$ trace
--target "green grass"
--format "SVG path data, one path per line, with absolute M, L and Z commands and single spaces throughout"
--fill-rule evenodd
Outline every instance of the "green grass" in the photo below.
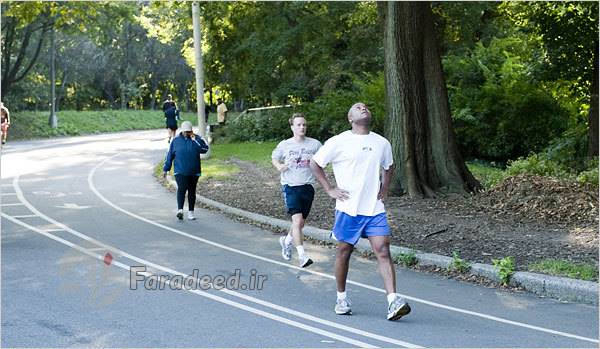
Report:
M 574 263 L 562 260 L 546 259 L 529 265 L 528 269 L 533 272 L 538 272 L 556 276 L 563 276 L 571 278 L 592 281 L 598 281 L 598 269 L 596 265 L 589 263 Z
M 223 179 L 234 174 L 238 173 L 240 169 L 236 166 L 232 164 L 229 164 L 222 160 L 211 158 L 207 160 L 202 160 L 202 175 L 199 180 L 205 180 L 209 178 Z M 159 178 L 162 178 L 164 163 L 164 159 L 155 165 L 154 171 L 154 175 Z M 173 173 L 173 166 L 169 173 L 172 177 Z
M 212 154 L 211 158 L 222 160 L 227 160 L 232 157 L 238 158 L 238 159 L 251 162 L 266 167 L 271 165 L 271 154 L 278 142 L 245 142 L 243 143 L 225 143 L 221 144 L 217 143 L 212 145 Z
M 202 160 L 202 175 L 201 179 L 211 178 L 222 179 L 230 176 L 239 172 L 241 170 L 236 165 L 230 164 L 225 162 L 221 160 L 211 158 L 207 160 Z
M 508 175 L 503 170 L 488 163 L 480 161 L 470 161 L 466 163 L 468 168 L 477 180 L 479 180 L 482 185 L 486 190 L 492 187 L 503 180 Z
M 11 113 L 11 127 L 9 133 L 9 140 L 44 138 L 60 136 L 72 136 L 134 130 L 158 129 L 166 127 L 162 110 L 109 110 L 98 111 L 61 111 L 57 113 L 58 121 L 58 126 L 55 130 L 48 126 L 49 111 L 38 112 L 26 111 Z M 182 120 L 190 120 L 195 126 L 197 123 L 197 114 L 191 112 L 181 113 Z M 216 123 L 216 114 L 212 112 L 209 116 L 209 123 Z M 228 117 L 236 117 L 233 113 Z

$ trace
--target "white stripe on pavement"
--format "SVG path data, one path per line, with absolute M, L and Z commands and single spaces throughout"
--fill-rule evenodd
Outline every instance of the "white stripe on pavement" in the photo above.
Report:
M 233 296 L 298 317 L 338 329 L 350 332 L 357 335 L 408 348 L 422 348 L 421 346 L 400 340 L 380 335 L 327 320 L 323 319 L 269 302 L 224 288 L 224 289 L 217 290 Z M 37 210 L 24 196 L 19 184 L 19 175 L 13 179 L 13 185 L 20 201 L 30 210 L 38 216 L 43 219 L 82 239 L 114 252 L 122 256 L 151 267 L 160 270 L 176 275 L 182 275 L 191 276 L 141 258 L 137 257 L 126 252 L 97 240 L 71 228 L 63 223 L 59 222 Z
M 295 321 L 255 308 L 217 296 L 201 290 L 185 290 L 195 294 L 233 307 L 276 321 L 330 338 L 353 345 L 363 348 L 379 348 L 370 344 L 356 340 Z M 103 255 L 91 252 L 85 248 L 61 238 L 45 232 L 37 228 L 13 218 L 2 212 L 3 217 L 15 223 L 74 249 L 93 258 L 103 261 L 104 257 Z M 131 267 L 117 261 L 112 261 L 111 264 L 116 266 L 129 272 Z M 154 274 L 137 272 L 140 274 L 146 274 L 151 277 Z M 166 280 L 165 283 L 170 285 L 170 280 Z
M 183 236 L 229 251 L 288 268 L 295 269 L 332 279 L 336 279 L 333 275 L 302 268 L 243 251 L 205 239 L 198 237 L 162 224 L 143 217 L 122 208 L 105 198 L 96 188 L 93 182 L 93 177 L 97 169 L 110 160 L 124 153 L 120 152 L 101 161 L 91 170 L 88 176 L 88 183 L 91 190 L 103 201 L 110 206 L 119 211 L 137 219 Z M 477 317 L 497 322 L 538 331 L 568 338 L 572 338 L 593 343 L 599 343 L 598 339 L 581 336 L 574 334 L 506 319 L 495 316 L 446 305 L 402 294 L 401 297 L 420 303 L 447 310 Z M 384 289 L 379 288 L 366 284 L 350 280 L 346 282 L 351 284 L 382 293 L 387 293 Z

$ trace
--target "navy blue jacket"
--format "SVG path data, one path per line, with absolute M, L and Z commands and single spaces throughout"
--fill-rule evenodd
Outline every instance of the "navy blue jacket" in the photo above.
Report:
M 167 153 L 163 171 L 166 172 L 170 171 L 172 163 L 174 162 L 174 175 L 192 175 L 201 176 L 201 167 L 200 154 L 209 152 L 209 145 L 196 134 L 194 139 L 185 137 L 181 132 L 179 135 L 172 140 L 168 153 Z

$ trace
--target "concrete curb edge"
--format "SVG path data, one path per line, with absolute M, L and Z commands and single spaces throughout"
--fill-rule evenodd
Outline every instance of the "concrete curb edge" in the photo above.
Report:
M 599 300 L 599 284 L 595 282 L 520 271 L 515 273 L 510 277 L 509 285 L 519 287 L 540 296 L 554 298 L 564 301 L 598 304 Z M 290 226 L 290 221 L 274 218 L 232 207 L 197 194 L 196 201 L 225 212 L 252 220 L 259 223 L 265 224 L 287 230 Z M 408 248 L 392 245 L 390 249 L 392 256 L 414 252 L 419 264 L 435 266 L 447 269 L 452 263 L 453 259 L 446 256 L 422 252 Z M 471 263 L 470 274 L 484 277 L 499 283 L 501 277 L 492 265 L 477 263 Z M 336 243 L 330 231 L 306 225 L 303 231 L 306 236 L 329 243 Z M 355 247 L 361 252 L 372 252 L 370 245 L 365 239 L 361 239 Z M 176 182 L 168 175 L 167 185 L 176 188 Z

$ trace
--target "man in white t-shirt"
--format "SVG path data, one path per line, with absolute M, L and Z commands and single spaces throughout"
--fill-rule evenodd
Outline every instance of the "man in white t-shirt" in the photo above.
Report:
M 393 174 L 393 162 L 391 145 L 387 139 L 370 131 L 371 113 L 363 103 L 356 103 L 349 109 L 348 116 L 352 129 L 330 138 L 313 157 L 310 166 L 316 178 L 330 197 L 336 199 L 335 221 L 332 233 L 338 243 L 336 254 L 335 271 L 337 288 L 336 315 L 351 315 L 350 303 L 346 294 L 346 282 L 351 254 L 355 245 L 361 237 L 368 239 L 377 258 L 379 271 L 383 278 L 388 300 L 387 320 L 397 320 L 409 313 L 411 309 L 408 303 L 396 293 L 396 276 L 393 262 L 390 255 L 390 232 L 383 202 L 387 197 L 389 187 Z M 325 175 L 324 169 L 330 162 L 332 166 L 337 186 L 332 186 Z
M 310 160 L 322 145 L 318 140 L 306 136 L 306 120 L 303 114 L 295 112 L 289 120 L 289 122 L 293 137 L 279 143 L 272 153 L 272 164 L 280 173 L 280 179 L 282 187 L 282 191 L 287 211 L 291 215 L 292 225 L 286 237 L 281 235 L 279 242 L 282 249 L 282 255 L 285 260 L 291 260 L 293 242 L 298 253 L 299 266 L 303 268 L 307 267 L 313 263 L 312 259 L 307 256 L 303 247 L 303 235 L 302 230 L 311 208 L 314 197 L 314 191 L 313 184 L 315 180 L 310 168 Z

